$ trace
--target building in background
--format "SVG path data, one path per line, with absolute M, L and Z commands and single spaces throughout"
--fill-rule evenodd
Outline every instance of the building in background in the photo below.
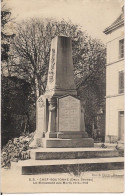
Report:
M 105 140 L 106 142 L 110 142 L 123 141 L 124 133 L 124 7 L 122 7 L 122 11 L 120 16 L 114 21 L 114 23 L 105 29 L 104 32 L 107 36 L 107 55 L 106 74 L 106 130 L 105 135 L 106 133 Z

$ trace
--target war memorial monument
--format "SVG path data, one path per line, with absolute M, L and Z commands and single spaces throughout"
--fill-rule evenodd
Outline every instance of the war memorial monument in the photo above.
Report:
M 78 174 L 79 171 L 95 171 L 104 170 L 123 169 L 124 163 L 123 158 L 119 156 L 118 150 L 107 148 L 100 148 L 94 147 L 94 140 L 91 138 L 89 138 L 85 129 L 84 113 L 84 109 L 82 101 L 78 98 L 76 89 L 74 81 L 73 71 L 72 50 L 71 40 L 69 37 L 61 36 L 57 36 L 52 40 L 49 65 L 47 85 L 46 89 L 45 94 L 40 96 L 37 101 L 36 110 L 36 129 L 35 134 L 33 140 L 30 145 L 30 157 L 32 158 L 24 161 L 20 161 L 16 164 L 13 162 L 11 166 L 14 168 L 18 167 L 22 175 L 29 175 L 45 173 L 64 173 L 75 172 Z
M 72 53 L 71 38 L 63 36 L 59 36 L 52 39 L 51 50 L 48 77 L 46 90 L 44 95 L 41 95 L 37 101 L 36 126 L 36 131 L 34 141 L 31 145 L 32 147 L 34 143 L 34 145 L 48 148 L 66 148 L 89 147 L 94 147 L 94 142 L 92 138 L 88 138 L 87 132 L 85 131 L 84 112 L 82 101 L 77 97 L 77 93 L 74 81 L 73 68 Z

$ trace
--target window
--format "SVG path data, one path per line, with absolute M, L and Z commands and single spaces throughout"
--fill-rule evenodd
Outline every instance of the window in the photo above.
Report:
M 124 71 L 120 71 L 119 74 L 119 93 L 123 93 L 124 91 Z
M 119 140 L 124 140 L 124 111 L 119 111 Z
M 124 56 L 124 39 L 123 39 L 119 41 L 119 58 L 123 58 Z

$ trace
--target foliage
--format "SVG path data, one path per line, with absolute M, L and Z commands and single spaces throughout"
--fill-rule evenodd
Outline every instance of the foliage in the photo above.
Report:
M 11 23 L 13 19 L 11 17 L 11 13 L 10 9 L 7 8 L 3 0 L 2 0 L 1 13 L 1 59 L 2 63 L 0 64 L 2 65 L 1 68 L 2 75 L 6 73 L 6 74 L 10 75 L 10 68 L 8 62 L 10 55 L 10 47 L 11 41 L 15 35 L 11 32 L 10 32 L 9 28 L 9 24 Z
M 62 21 L 58 21 L 47 19 L 31 19 L 27 21 L 23 21 L 23 24 L 19 24 L 17 28 L 17 35 L 14 40 L 14 48 L 18 56 L 20 56 L 18 60 L 22 62 L 18 64 L 18 67 L 15 62 L 14 70 L 19 74 L 22 73 L 23 75 L 27 74 L 34 85 L 36 90 L 36 97 L 38 97 L 44 93 L 46 85 L 47 74 L 49 61 L 50 49 L 51 41 L 55 36 L 60 35 L 69 36 L 72 38 L 73 56 L 74 70 L 76 81 L 78 80 L 77 86 L 78 88 L 90 78 L 98 72 L 101 72 L 102 66 L 104 67 L 105 62 L 104 49 L 104 45 L 97 40 L 95 40 L 90 37 L 84 32 L 83 33 L 79 26 L 74 24 L 70 21 L 67 22 L 63 20 Z
M 81 30 L 80 26 L 69 21 L 57 21 L 53 19 L 47 19 L 44 18 L 40 19 L 32 19 L 24 21 L 16 26 L 16 35 L 13 40 L 13 44 L 11 48 L 11 59 L 9 59 L 9 66 L 7 65 L 9 75 L 13 76 L 19 79 L 23 79 L 25 82 L 30 84 L 30 93 L 24 97 L 27 99 L 27 105 L 25 111 L 29 122 L 27 123 L 29 124 L 26 129 L 32 129 L 31 126 L 35 128 L 33 121 L 30 117 L 35 108 L 34 104 L 36 100 L 40 95 L 44 93 L 46 85 L 49 61 L 51 41 L 54 37 L 58 35 L 62 35 L 71 37 L 72 41 L 72 52 L 74 68 L 74 76 L 77 88 L 78 94 L 84 101 L 86 125 L 87 129 L 91 129 L 92 127 L 93 121 L 96 116 L 100 106 L 105 110 L 105 54 L 106 56 L 105 46 L 99 40 L 93 39 Z M 12 117 L 10 117 L 11 109 L 8 109 L 8 105 L 3 104 L 2 108 L 4 113 L 4 121 L 12 121 Z M 11 93 L 8 93 L 8 89 L 3 90 L 3 100 L 5 97 L 6 103 L 11 96 Z M 21 124 L 24 119 L 20 119 L 20 124 Z M 3 25 L 4 30 L 6 25 Z M 11 103 L 11 108 L 13 107 Z M 4 128 L 4 133 L 6 130 Z M 11 16 L 11 13 L 8 15 Z M 10 94 L 9 96 L 6 94 Z M 20 106 L 20 102 L 18 102 Z
M 15 74 L 17 73 L 12 74 L 11 68 L 12 68 L 11 60 L 12 58 L 12 49 L 11 44 L 13 39 L 15 35 L 11 29 L 12 25 L 14 22 L 14 18 L 11 17 L 11 10 L 6 6 L 5 1 L 2 0 L 1 13 L 1 61 L 2 59 L 1 66 L 1 75 L 2 73 L 1 82 L 1 129 L 2 141 L 1 146 L 5 145 L 9 139 L 11 139 L 15 136 L 19 136 L 22 132 L 33 131 L 35 128 L 35 123 L 33 119 L 32 121 L 33 116 L 35 118 L 34 96 L 34 95 L 31 90 L 30 84 L 25 80 L 19 77 L 20 76 Z
M 105 73 L 106 53 L 105 46 L 100 40 L 94 39 L 87 35 L 87 33 L 82 31 L 79 25 L 74 24 L 70 21 L 56 21 L 53 19 L 32 19 L 25 21 L 17 26 L 17 35 L 14 40 L 13 47 L 14 45 L 15 59 L 18 59 L 19 63 L 14 62 L 13 71 L 18 74 L 22 74 L 24 78 L 27 78 L 32 83 L 34 94 L 36 94 L 36 98 L 43 94 L 45 90 L 46 85 L 47 75 L 49 60 L 51 41 L 54 37 L 58 35 L 62 35 L 71 37 L 72 41 L 72 52 L 74 68 L 74 76 L 77 88 L 78 94 L 83 100 L 85 104 L 85 109 L 86 125 L 89 125 L 91 130 L 93 121 L 98 111 L 101 107 L 105 109 Z
M 26 135 L 26 134 L 21 136 L 18 138 L 16 138 L 9 140 L 7 144 L 2 148 L 1 155 L 1 163 L 2 167 L 6 168 L 10 168 L 12 160 L 14 162 L 18 162 L 20 160 L 25 160 L 30 158 L 30 152 L 28 151 L 29 147 L 29 144 L 33 137 L 33 133 L 30 134 Z
M 34 127 L 35 124 L 31 118 L 32 116 L 34 117 L 36 117 L 32 114 L 35 113 L 35 108 L 32 108 L 32 113 L 28 112 L 30 111 L 33 104 L 33 99 L 31 102 L 31 94 L 30 96 L 31 91 L 30 84 L 25 81 L 26 80 L 19 79 L 16 77 L 2 77 L 1 88 L 1 92 L 2 96 L 1 101 L 1 126 L 2 142 L 2 146 L 10 139 L 16 136 L 18 136 L 23 132 L 30 131 L 30 132 L 34 130 L 35 126 Z
M 82 49 L 81 50 L 80 60 L 77 63 L 75 74 L 76 82 L 77 86 L 78 94 L 82 99 L 84 103 L 85 112 L 85 116 L 86 128 L 91 137 L 91 131 L 95 117 L 97 117 L 97 114 L 100 108 L 104 111 L 105 111 L 105 75 L 106 51 L 105 47 L 100 41 L 95 39 L 89 38 L 84 44 Z M 87 51 L 85 53 L 84 49 L 85 50 Z
M 34 120 L 31 119 L 35 117 L 34 96 L 34 95 L 31 90 L 30 84 L 25 80 L 19 77 L 20 76 L 15 74 L 17 73 L 12 74 L 11 68 L 12 68 L 11 60 L 12 58 L 12 50 L 11 43 L 15 35 L 11 32 L 10 25 L 11 27 L 14 21 L 14 20 L 11 16 L 11 10 L 6 6 L 5 1 L 2 0 L 1 13 L 1 61 L 2 59 L 1 66 L 1 75 L 2 73 L 1 82 L 1 129 L 2 141 L 1 146 L 5 145 L 10 138 L 11 140 L 14 136 L 18 136 L 23 132 L 30 131 L 30 132 L 35 129 L 35 124 Z

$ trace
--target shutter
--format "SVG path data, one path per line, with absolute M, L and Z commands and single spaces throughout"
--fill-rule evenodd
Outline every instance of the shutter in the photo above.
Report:
M 124 56 L 124 39 L 123 39 L 119 41 L 119 58 L 123 58 Z
M 124 91 L 124 73 L 125 72 L 121 71 L 119 73 L 119 93 L 123 93 Z

